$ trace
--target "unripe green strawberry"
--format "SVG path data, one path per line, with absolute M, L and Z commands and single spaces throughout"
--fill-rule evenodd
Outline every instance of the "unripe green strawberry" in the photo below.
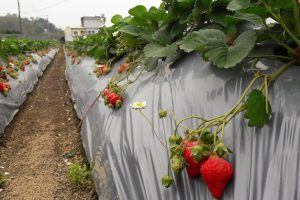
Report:
M 180 135 L 176 134 L 172 134 L 169 138 L 169 143 L 172 144 L 180 144 L 182 141 L 182 137 Z
M 165 110 L 160 110 L 159 115 L 160 118 L 165 118 L 167 115 L 167 111 Z
M 184 169 L 185 165 L 185 161 L 183 157 L 179 155 L 174 155 L 171 160 L 172 161 L 172 165 L 171 163 L 173 171 L 178 174 Z
M 173 183 L 174 185 L 174 181 L 172 177 L 168 175 L 167 176 L 163 176 L 161 180 L 163 186 L 167 188 L 169 188 Z

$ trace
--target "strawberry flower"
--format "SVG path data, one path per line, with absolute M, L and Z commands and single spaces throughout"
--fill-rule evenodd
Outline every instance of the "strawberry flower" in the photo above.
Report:
M 131 108 L 135 110 L 138 110 L 145 109 L 147 105 L 146 101 L 140 102 L 138 101 L 130 105 Z

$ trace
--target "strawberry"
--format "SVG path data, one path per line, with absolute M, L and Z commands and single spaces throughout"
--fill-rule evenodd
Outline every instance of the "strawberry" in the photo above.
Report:
M 99 66 L 100 68 L 101 74 L 102 76 L 105 75 L 110 72 L 110 71 L 107 65 L 105 64 Z
M 7 74 L 2 74 L 0 78 L 5 79 L 3 80 L 7 80 L 8 77 Z
M 0 73 L 4 68 L 4 67 L 0 65 Z
M 10 84 L 9 83 L 1 82 L 0 83 L 0 92 L 2 92 L 4 96 L 7 96 L 11 88 Z
M 5 91 L 5 87 L 4 82 L 0 82 L 0 92 L 4 92 Z
M 118 101 L 120 104 L 123 100 L 124 99 L 120 96 L 114 96 L 116 97 L 112 98 L 110 103 L 112 104 L 114 108 L 117 108 L 118 106 Z
M 119 74 L 127 71 L 129 66 L 129 64 L 128 63 L 124 63 L 120 65 L 117 71 L 118 71 Z
M 103 97 L 108 97 L 111 92 L 112 92 L 111 89 L 105 89 L 103 92 Z
M 120 108 L 120 107 L 122 104 L 123 100 L 122 96 L 120 96 L 117 94 L 113 92 L 109 94 L 107 98 L 108 102 L 112 108 L 118 108 L 116 109 Z
M 221 198 L 223 194 L 225 188 L 228 183 L 232 177 L 233 175 L 233 168 L 230 162 L 227 161 L 217 156 L 210 156 L 207 161 L 204 162 L 200 169 L 200 173 L 202 177 L 202 178 L 206 184 L 212 195 L 214 197 L 217 199 Z
M 25 65 L 29 65 L 30 63 L 30 61 L 28 60 L 24 60 L 23 63 Z
M 23 63 L 20 67 L 21 72 L 22 71 L 25 71 L 25 65 Z
M 183 158 L 184 157 L 187 164 L 186 168 L 187 170 L 188 176 L 192 178 L 200 175 L 200 168 L 207 158 L 206 157 L 202 158 L 199 162 L 196 163 L 192 155 L 192 147 L 193 147 L 200 144 L 199 143 L 198 141 L 187 141 L 186 144 L 183 154 Z

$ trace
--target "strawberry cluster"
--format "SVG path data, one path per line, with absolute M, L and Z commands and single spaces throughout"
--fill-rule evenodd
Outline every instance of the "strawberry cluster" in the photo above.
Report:
M 0 82 L 0 92 L 5 96 L 7 96 L 9 92 L 11 89 L 11 87 L 9 83 L 5 82 Z
M 218 141 L 218 143 L 214 145 L 214 135 L 208 131 L 203 132 L 205 133 L 198 134 L 194 134 L 190 137 L 188 132 L 188 135 L 184 141 L 178 134 L 171 135 L 169 139 L 170 146 L 171 160 L 171 165 L 174 172 L 178 174 L 185 168 L 189 177 L 194 178 L 201 176 L 203 180 L 206 184 L 212 195 L 214 197 L 218 199 L 222 197 L 224 191 L 228 183 L 231 179 L 233 175 L 233 168 L 230 162 L 223 159 L 229 155 L 230 151 L 222 142 Z M 162 180 L 164 186 L 168 187 L 175 181 L 169 176 L 165 176 Z
M 121 107 L 123 103 L 124 99 L 120 93 L 121 92 L 121 88 L 118 85 L 110 83 L 106 89 L 102 92 L 102 97 L 103 97 L 105 101 L 105 105 L 112 109 L 117 109 L 121 108 Z
M 3 67 L 5 66 L 0 66 L 0 79 L 2 79 L 6 81 L 8 79 L 7 72 L 7 70 Z

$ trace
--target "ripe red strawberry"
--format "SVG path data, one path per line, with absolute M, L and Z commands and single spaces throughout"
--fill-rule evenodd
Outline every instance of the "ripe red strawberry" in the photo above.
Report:
M 8 77 L 7 74 L 2 74 L 0 78 L 5 79 L 3 80 L 7 80 Z
M 24 60 L 23 63 L 25 65 L 29 65 L 30 63 L 30 61 L 28 60 Z
M 5 68 L 2 66 L 0 66 L 0 72 Z
M 0 92 L 2 92 L 4 96 L 7 96 L 9 92 L 9 91 L 11 88 L 10 84 L 5 82 L 0 82 Z
M 105 89 L 103 92 L 102 96 L 104 97 L 108 97 L 113 91 L 110 87 L 109 89 Z
M 11 73 L 12 72 L 14 72 L 14 68 L 10 67 L 6 69 L 8 70 L 7 71 Z
M 99 66 L 102 76 L 107 74 L 111 71 L 110 70 L 106 64 L 101 65 Z
M 108 104 L 110 104 L 112 108 L 120 108 L 121 104 L 122 104 L 123 100 L 122 96 L 120 96 L 117 94 L 113 92 L 109 94 L 107 100 L 108 100 Z
M 197 145 L 199 145 L 199 142 L 197 141 L 187 141 L 186 144 L 183 154 L 183 158 L 184 157 L 187 164 L 186 168 L 187 170 L 188 176 L 192 178 L 196 177 L 200 175 L 200 168 L 207 158 L 206 157 L 201 159 L 197 164 L 192 156 L 192 148 Z
M 120 65 L 117 71 L 119 72 L 117 73 L 122 73 L 128 70 L 129 64 L 128 63 L 124 63 Z
M 200 171 L 202 178 L 206 184 L 212 195 L 214 197 L 217 199 L 221 198 L 223 194 L 225 188 L 228 183 L 232 177 L 233 175 L 233 168 L 230 162 L 227 161 L 222 158 L 215 156 L 210 156 L 206 162 L 201 166 Z
M 117 97 L 117 94 L 113 92 L 109 94 L 108 98 L 109 104 L 111 102 L 113 98 Z
M 0 92 L 4 92 L 5 91 L 5 87 L 4 82 L 0 82 Z
M 117 96 L 113 98 L 112 98 L 110 103 L 112 104 L 114 108 L 119 107 L 117 105 L 118 101 L 121 102 L 123 101 L 123 98 L 121 96 Z

